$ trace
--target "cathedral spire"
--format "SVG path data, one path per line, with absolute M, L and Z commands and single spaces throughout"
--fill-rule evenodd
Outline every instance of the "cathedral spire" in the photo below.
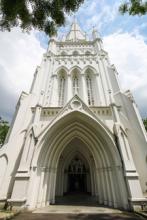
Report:
M 71 26 L 71 28 L 69 32 L 66 37 L 66 40 L 69 41 L 75 41 L 86 40 L 85 34 L 81 29 L 79 25 L 75 16 L 74 17 L 73 22 Z

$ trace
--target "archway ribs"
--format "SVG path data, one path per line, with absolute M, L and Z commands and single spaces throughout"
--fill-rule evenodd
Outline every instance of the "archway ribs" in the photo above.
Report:
M 45 135 L 41 145 L 38 149 L 39 153 L 38 156 L 36 173 L 39 178 L 37 179 L 38 185 L 37 191 L 39 195 L 34 200 L 38 207 L 45 205 L 55 203 L 55 196 L 63 196 L 68 190 L 68 178 L 65 172 L 69 166 L 73 158 L 77 156 L 83 160 L 89 172 L 86 177 L 87 178 L 86 183 L 87 191 L 89 191 L 92 196 L 96 197 L 98 203 L 113 207 L 128 208 L 128 201 L 124 199 L 124 193 L 127 196 L 124 180 L 121 161 L 119 154 L 112 137 L 101 125 L 84 114 L 76 111 L 69 114 L 55 123 Z M 117 177 L 117 183 L 115 182 Z M 75 184 L 74 180 L 72 180 Z

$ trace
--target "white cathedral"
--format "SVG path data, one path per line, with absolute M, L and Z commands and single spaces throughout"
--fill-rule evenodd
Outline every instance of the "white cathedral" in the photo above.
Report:
M 91 39 L 88 39 L 86 35 L 81 29 L 75 19 L 72 24 L 69 32 L 62 40 L 52 37 L 49 42 L 48 50 L 43 56 L 41 65 L 37 67 L 32 84 L 31 88 L 29 93 L 22 92 L 17 105 L 15 115 L 4 146 L 0 150 L 0 202 L 8 201 L 15 206 L 27 207 L 29 209 L 48 206 L 56 203 L 56 197 L 60 198 L 73 194 L 78 197 L 80 192 L 87 194 L 92 198 L 96 198 L 97 206 L 102 205 L 127 210 L 135 210 L 147 204 L 147 198 L 145 197 L 147 190 L 147 135 L 142 120 L 135 102 L 130 91 L 122 92 L 118 82 L 118 74 L 115 66 L 110 64 L 108 54 L 103 48 L 103 43 L 101 38 L 94 28 Z

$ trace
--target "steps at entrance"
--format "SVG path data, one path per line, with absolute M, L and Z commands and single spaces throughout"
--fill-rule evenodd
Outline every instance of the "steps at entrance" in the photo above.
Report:
M 56 203 L 52 205 L 50 205 L 46 207 L 35 210 L 33 213 L 52 213 L 56 214 L 58 213 L 63 214 L 68 213 L 75 214 L 84 214 L 88 213 L 93 214 L 98 213 L 96 214 L 105 213 L 119 213 L 120 215 L 121 211 L 119 210 L 113 209 L 106 207 L 98 205 L 97 200 L 96 202 L 96 197 L 89 195 L 91 194 L 72 193 L 74 194 L 70 193 L 72 194 L 68 194 L 61 197 L 56 197 Z
M 97 204 L 96 197 L 92 196 L 88 194 L 70 194 L 60 197 L 56 197 L 56 204 L 59 205 L 82 205 L 87 206 L 85 205 L 91 206 L 95 206 L 93 205 L 97 206 Z
M 86 205 L 88 206 L 74 205 L 51 205 L 46 207 L 37 209 L 32 212 L 35 213 L 39 213 L 46 214 L 44 213 L 57 214 L 63 214 L 67 213 L 76 214 L 82 214 L 82 219 L 86 219 L 89 220 L 86 218 L 84 218 L 84 215 L 88 213 L 89 214 L 101 214 L 116 213 L 114 214 L 118 213 L 118 214 L 122 213 L 122 211 L 115 209 L 108 208 L 104 207 L 92 206 Z M 98 219 L 100 218 L 95 218 Z M 56 219 L 58 219 L 57 217 Z

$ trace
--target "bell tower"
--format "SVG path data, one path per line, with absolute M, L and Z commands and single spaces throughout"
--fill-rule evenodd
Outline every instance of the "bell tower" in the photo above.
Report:
M 69 32 L 62 41 L 58 41 L 56 36 L 51 38 L 49 44 L 47 52 L 44 56 L 41 66 L 37 68 L 32 87 L 31 92 L 36 93 L 40 96 L 38 102 L 43 106 L 57 107 L 62 107 L 72 98 L 74 94 L 78 94 L 81 99 L 87 104 L 92 106 L 106 106 L 110 104 L 109 91 L 111 86 L 108 78 L 108 67 L 112 69 L 108 59 L 108 54 L 103 49 L 103 45 L 102 40 L 99 35 L 94 28 L 92 34 L 92 39 L 87 39 L 86 35 L 81 29 L 78 24 L 76 20 L 74 19 Z M 116 79 L 115 81 L 116 87 L 120 90 Z

